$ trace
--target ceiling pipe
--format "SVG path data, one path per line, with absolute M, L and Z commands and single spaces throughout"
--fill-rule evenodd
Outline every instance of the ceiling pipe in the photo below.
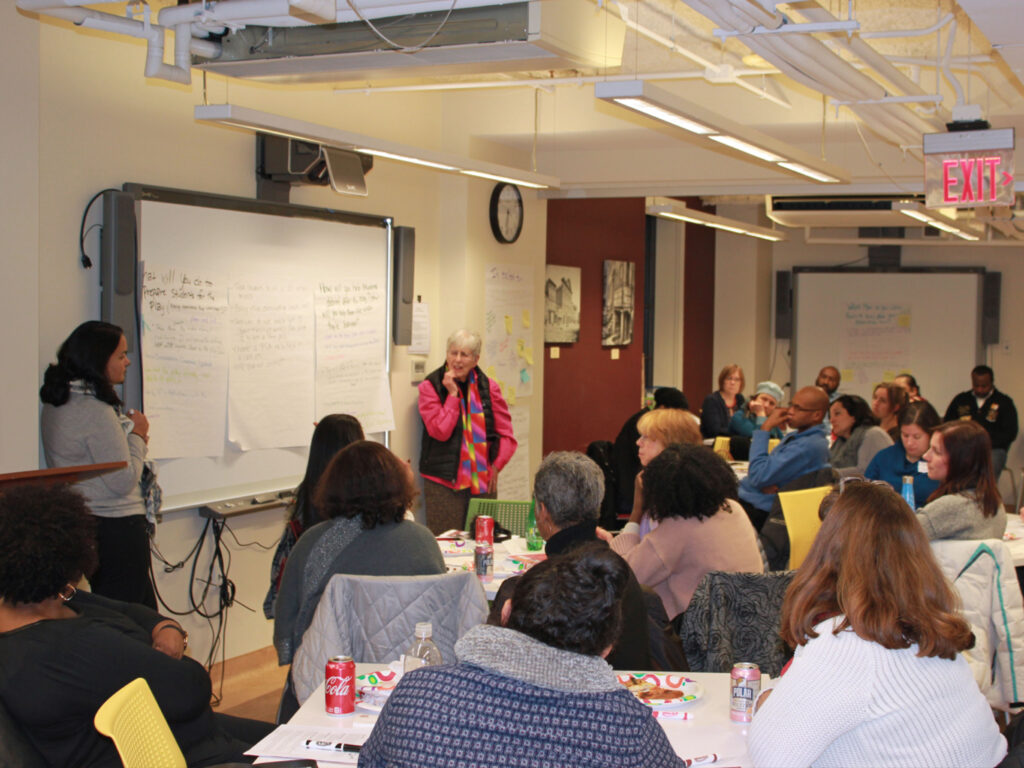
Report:
M 678 45 L 675 41 L 664 36 L 630 18 L 628 9 L 624 3 L 617 0 L 615 5 L 624 24 L 641 35 L 672 52 L 676 53 L 705 68 L 705 78 L 708 72 L 722 71 L 721 66 L 693 51 Z M 789 102 L 750 83 L 744 82 L 731 70 L 730 74 L 721 81 L 741 87 L 762 98 L 788 109 L 793 108 Z M 764 74 L 763 70 L 757 74 Z
M 773 36 L 748 36 L 743 41 L 754 51 L 778 66 L 781 71 L 802 84 L 840 100 L 878 99 L 886 95 L 883 87 L 843 60 L 818 39 L 807 36 L 790 36 L 784 42 Z M 886 140 L 900 146 L 918 142 L 920 133 L 935 131 L 934 127 L 904 107 L 857 106 L 850 109 Z M 785 20 L 781 14 L 769 12 L 756 4 L 721 0 L 687 0 L 688 4 L 724 28 L 745 31 L 761 26 L 771 28 L 780 26 Z
M 77 0 L 18 0 L 18 8 L 63 19 L 82 27 L 121 34 L 147 40 L 146 76 L 184 84 L 191 83 L 191 53 L 208 58 L 217 58 L 221 51 L 220 45 L 211 41 L 195 39 L 191 34 L 190 24 L 184 24 L 176 28 L 175 47 L 175 62 L 172 66 L 163 61 L 165 27 L 149 23 L 149 10 L 147 6 L 145 20 L 141 21 L 77 6 Z
M 269 26 L 308 26 L 309 22 L 290 14 L 291 5 L 289 0 L 223 0 L 212 5 L 202 2 L 191 3 L 186 5 L 169 6 L 160 10 L 158 20 L 161 25 L 174 26 L 186 22 L 213 23 L 224 23 L 257 24 Z

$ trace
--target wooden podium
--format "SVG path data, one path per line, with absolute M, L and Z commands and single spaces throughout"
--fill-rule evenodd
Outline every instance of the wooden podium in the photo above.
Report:
M 62 483 L 74 483 L 104 473 L 121 469 L 127 466 L 127 461 L 121 461 L 34 470 L 0 474 L 0 491 L 13 485 L 29 483 L 43 483 L 47 484 Z

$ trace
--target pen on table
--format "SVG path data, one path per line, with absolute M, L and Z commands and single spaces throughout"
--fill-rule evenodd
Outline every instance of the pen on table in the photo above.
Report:
M 352 753 L 359 753 L 362 745 L 324 740 L 306 739 L 304 744 L 307 749 L 314 749 Z
M 710 765 L 718 760 L 718 755 L 714 753 L 710 754 L 692 758 L 686 758 L 682 759 L 682 763 L 685 768 L 692 768 L 698 766 Z

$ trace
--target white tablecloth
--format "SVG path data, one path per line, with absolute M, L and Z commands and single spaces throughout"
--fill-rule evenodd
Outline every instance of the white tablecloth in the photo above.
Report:
M 523 537 L 513 536 L 509 540 L 494 544 L 494 576 L 491 581 L 482 583 L 488 600 L 493 600 L 500 586 L 507 577 L 524 572 L 522 567 L 509 559 L 518 555 L 536 555 L 538 552 L 530 552 Z M 468 540 L 463 547 L 459 547 L 456 552 L 450 542 L 439 542 L 448 570 L 457 570 L 473 566 L 475 544 L 474 540 Z
M 695 716 L 691 721 L 658 719 L 677 754 L 685 759 L 716 752 L 719 757 L 714 768 L 728 768 L 734 766 L 748 768 L 751 764 L 746 745 L 747 725 L 731 721 L 729 714 L 730 681 L 728 673 L 685 673 L 686 677 L 696 680 L 704 687 L 704 697 L 684 708 Z M 325 713 L 323 685 L 321 685 L 287 724 L 312 729 L 328 729 L 349 740 L 368 737 L 375 714 L 361 714 L 361 708 L 357 708 L 357 717 L 340 718 L 329 716 Z M 378 664 L 358 664 L 356 674 L 365 674 L 380 668 Z M 319 758 L 316 754 L 305 755 L 320 760 L 321 768 L 335 768 L 340 763 Z M 351 758 L 349 764 L 355 764 L 355 759 Z

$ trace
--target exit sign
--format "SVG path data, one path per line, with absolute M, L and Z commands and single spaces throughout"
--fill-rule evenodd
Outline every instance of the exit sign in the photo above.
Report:
M 1013 206 L 1015 199 L 1014 174 L 1014 129 L 998 129 L 924 135 L 925 175 L 925 207 L 930 208 L 967 208 L 985 206 Z

